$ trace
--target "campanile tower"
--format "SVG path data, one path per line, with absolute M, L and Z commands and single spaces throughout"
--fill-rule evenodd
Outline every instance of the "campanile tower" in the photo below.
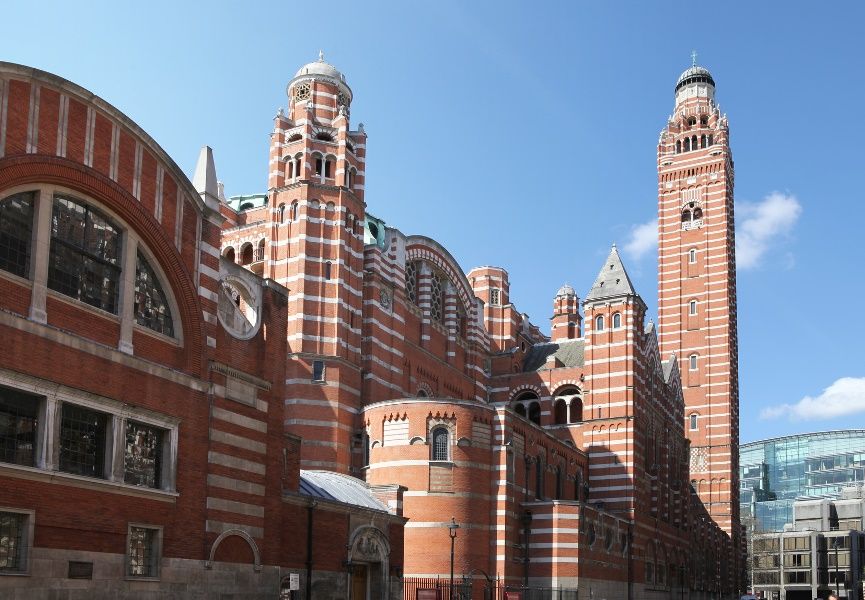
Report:
M 661 133 L 658 147 L 659 273 L 660 351 L 665 358 L 675 353 L 680 366 L 685 404 L 685 429 L 691 444 L 690 475 L 694 487 L 715 521 L 737 541 L 739 518 L 738 481 L 738 368 L 734 218 L 734 165 L 729 143 L 728 121 L 715 102 L 715 81 L 708 70 L 696 64 L 696 56 L 691 67 L 682 73 L 675 86 L 675 109 Z
M 301 467 L 349 472 L 351 464 L 351 446 L 355 417 L 360 405 L 361 375 L 360 367 L 364 200 L 365 135 L 362 124 L 356 131 L 349 128 L 352 92 L 343 75 L 320 54 L 319 59 L 300 68 L 288 84 L 288 112 L 278 112 L 271 135 L 268 186 L 270 213 L 270 254 L 266 258 L 266 274 L 289 289 L 289 318 L 287 330 L 289 354 L 285 428 L 302 437 Z

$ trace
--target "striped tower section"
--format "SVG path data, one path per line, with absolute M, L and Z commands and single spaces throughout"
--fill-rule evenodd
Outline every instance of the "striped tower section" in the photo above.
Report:
M 677 81 L 675 110 L 661 134 L 658 149 L 659 198 L 659 284 L 660 350 L 664 359 L 675 353 L 680 365 L 685 403 L 685 429 L 691 444 L 690 463 L 691 481 L 713 519 L 735 539 L 739 532 L 738 467 L 738 381 L 733 187 L 734 177 L 727 119 L 716 105 L 714 80 L 708 70 L 693 64 Z
M 349 471 L 351 464 L 351 439 L 360 402 L 361 384 L 360 365 L 364 205 L 363 192 L 366 135 L 362 130 L 349 130 L 349 111 L 352 95 L 343 75 L 322 58 L 301 68 L 288 85 L 289 112 L 277 114 L 271 140 L 269 177 L 271 250 L 267 267 L 270 276 L 289 289 L 288 358 L 285 430 L 303 438 L 301 468 Z

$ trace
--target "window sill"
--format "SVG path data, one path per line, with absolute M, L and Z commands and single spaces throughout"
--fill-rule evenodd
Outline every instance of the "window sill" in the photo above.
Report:
M 93 478 L 56 471 L 50 471 L 27 466 L 2 463 L 0 467 L 0 476 L 6 476 L 34 481 L 59 484 L 123 495 L 147 498 L 159 501 L 174 503 L 180 493 L 158 489 L 148 488 L 112 481 Z
M 26 571 L 0 571 L 0 577 L 30 577 L 31 575 L 30 570 Z
M 17 284 L 28 288 L 32 288 L 33 283 L 30 279 L 20 276 L 8 271 L 0 269 L 0 278 L 7 279 L 12 282 Z
M 133 328 L 135 332 L 150 336 L 160 341 L 170 344 L 179 348 L 183 347 L 182 339 L 174 337 L 161 333 L 135 322 L 134 321 Z
M 429 463 L 430 466 L 449 467 L 454 467 L 455 463 L 450 460 L 430 460 Z
M 126 575 L 124 580 L 131 582 L 140 582 L 144 583 L 151 582 L 155 582 L 157 583 L 161 581 L 161 577 L 157 576 L 150 577 Z

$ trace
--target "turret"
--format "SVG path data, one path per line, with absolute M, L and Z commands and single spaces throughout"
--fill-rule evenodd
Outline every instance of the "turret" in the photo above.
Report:
M 579 311 L 579 299 L 573 287 L 565 283 L 558 291 L 553 302 L 553 312 L 551 328 L 551 338 L 553 342 L 568 339 L 575 339 L 581 337 L 581 327 L 582 321 Z

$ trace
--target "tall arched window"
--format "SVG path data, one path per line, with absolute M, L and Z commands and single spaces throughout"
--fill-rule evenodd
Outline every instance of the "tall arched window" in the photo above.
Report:
M 106 311 L 116 314 L 121 270 L 120 261 L 121 230 L 101 212 L 87 205 L 63 196 L 55 196 L 53 205 L 48 288 Z
M 540 425 L 541 418 L 541 414 L 540 405 L 538 402 L 533 402 L 529 404 L 528 411 L 528 419 L 535 424 Z
M 241 265 L 248 265 L 252 263 L 254 259 L 254 254 L 253 247 L 251 243 L 247 242 L 241 248 Z
M 326 261 L 324 265 L 324 276 L 325 280 L 330 280 L 331 278 L 332 264 L 330 261 Z
M 162 287 L 153 269 L 143 254 L 139 251 L 137 255 L 135 289 L 135 319 L 137 323 L 160 333 L 170 336 L 174 335 L 172 314 Z
M 32 232 L 34 192 L 25 192 L 11 196 L 0 201 L 0 269 L 7 271 L 22 277 L 28 277 L 30 268 L 30 252 Z
M 693 316 L 697 314 L 697 301 L 692 299 L 689 303 L 689 315 Z
M 689 358 L 689 370 L 697 370 L 698 366 L 698 355 L 696 354 L 692 354 Z
M 298 202 L 296 201 L 291 204 L 289 215 L 289 220 L 293 222 L 298 220 Z
M 603 315 L 600 315 L 596 317 L 595 322 L 595 329 L 598 333 L 599 332 L 604 330 L 604 319 Z
M 698 139 L 696 135 L 693 135 L 691 139 L 691 146 L 692 150 L 696 150 L 698 147 Z
M 689 263 L 693 264 L 696 263 L 696 250 L 694 249 L 690 249 L 688 255 L 689 259 Z
M 676 143 L 675 148 L 676 154 L 681 153 L 682 149 L 682 147 L 681 140 L 677 140 Z
M 698 429 L 698 414 L 696 413 L 692 413 L 689 418 L 690 419 L 690 423 L 689 424 L 690 430 L 694 431 Z
M 437 461 L 449 461 L 449 433 L 447 427 L 436 427 L 432 432 L 432 460 Z
M 684 152 L 686 152 L 690 151 L 690 140 L 689 138 L 685 138 L 684 142 L 684 146 L 683 148 Z
M 615 313 L 612 318 L 612 325 L 613 329 L 617 329 L 621 327 L 621 314 L 619 313 Z
M 229 247 L 225 250 L 224 255 L 224 257 L 229 261 L 233 263 L 237 262 L 236 261 L 235 255 L 235 251 L 233 247 Z
M 567 424 L 567 409 L 568 409 L 566 401 L 561 399 L 557 399 L 559 400 L 555 400 L 554 407 L 554 424 Z
M 255 258 L 254 256 L 256 262 L 264 260 L 265 248 L 265 240 L 261 239 L 259 242 L 257 247 L 255 251 Z

